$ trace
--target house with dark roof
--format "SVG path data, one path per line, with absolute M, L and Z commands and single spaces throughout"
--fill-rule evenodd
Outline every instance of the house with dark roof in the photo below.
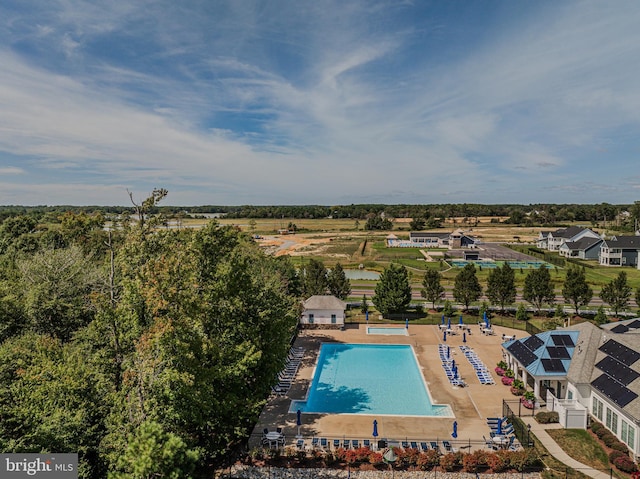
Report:
M 522 339 L 508 341 L 502 344 L 507 362 L 517 377 L 530 386 L 539 400 L 545 400 L 548 409 L 558 411 L 561 423 L 566 427 L 586 427 L 586 414 L 590 414 L 628 446 L 634 458 L 640 457 L 640 317 L 610 324 L 600 327 L 588 322 L 569 327 L 541 333 Z
M 575 242 L 585 237 L 600 238 L 598 234 L 590 229 L 577 226 L 573 226 L 566 228 L 558 229 L 554 231 L 540 231 L 537 241 L 537 248 L 546 249 L 550 251 L 558 251 L 561 245 L 565 242 Z
M 321 327 L 319 328 L 343 327 L 345 318 L 346 303 L 333 295 L 314 295 L 303 302 L 303 312 L 299 321 L 301 326 L 306 327 Z
M 590 259 L 597 260 L 600 254 L 600 246 L 603 241 L 601 238 L 584 237 L 576 241 L 568 241 L 563 243 L 558 250 L 560 255 L 565 257 L 585 259 L 586 260 Z
M 476 239 L 466 234 L 461 230 L 457 230 L 449 233 L 433 232 L 410 232 L 409 241 L 413 247 L 428 247 L 453 249 L 472 248 L 476 247 Z
M 614 236 L 610 239 L 604 240 L 600 246 L 599 264 L 605 266 L 631 266 L 640 269 L 640 236 Z

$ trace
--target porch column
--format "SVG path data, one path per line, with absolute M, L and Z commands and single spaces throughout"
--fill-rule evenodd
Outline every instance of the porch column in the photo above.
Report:
M 539 397 L 540 391 L 540 381 L 538 380 L 534 380 L 534 393 L 537 399 Z M 543 398 L 541 399 L 545 399 L 547 398 Z

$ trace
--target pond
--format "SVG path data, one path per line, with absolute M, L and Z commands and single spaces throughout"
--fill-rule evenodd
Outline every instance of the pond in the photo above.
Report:
M 378 280 L 381 274 L 375 271 L 355 269 L 345 269 L 344 272 L 346 277 L 351 280 Z

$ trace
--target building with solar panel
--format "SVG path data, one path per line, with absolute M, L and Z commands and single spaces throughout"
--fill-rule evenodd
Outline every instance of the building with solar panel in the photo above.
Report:
M 558 411 L 562 426 L 574 428 L 586 428 L 589 415 L 605 425 L 609 430 L 628 446 L 636 460 L 640 455 L 640 317 L 599 327 L 589 322 L 503 343 L 507 363 L 514 372 L 516 377 L 532 388 L 539 402 L 545 402 L 548 410 Z

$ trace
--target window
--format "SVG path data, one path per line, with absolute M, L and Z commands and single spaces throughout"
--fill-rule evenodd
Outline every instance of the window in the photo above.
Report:
M 621 420 L 621 440 L 627 444 L 632 451 L 636 447 L 634 446 L 635 440 L 635 428 L 623 420 Z
M 571 400 L 572 398 L 573 400 L 573 392 L 572 390 L 568 390 L 567 395 L 567 399 Z
M 592 413 L 595 417 L 601 421 L 603 420 L 603 404 L 600 400 L 595 397 L 593 397 L 592 409 Z
M 337 321 L 336 314 L 331 314 L 331 322 L 332 324 L 336 324 Z
M 611 409 L 607 408 L 606 417 L 606 427 L 612 431 L 613 433 L 617 435 L 617 428 L 618 418 L 617 414 L 613 411 Z
M 314 314 L 310 313 L 308 316 L 308 320 L 309 324 L 313 324 L 314 322 Z

